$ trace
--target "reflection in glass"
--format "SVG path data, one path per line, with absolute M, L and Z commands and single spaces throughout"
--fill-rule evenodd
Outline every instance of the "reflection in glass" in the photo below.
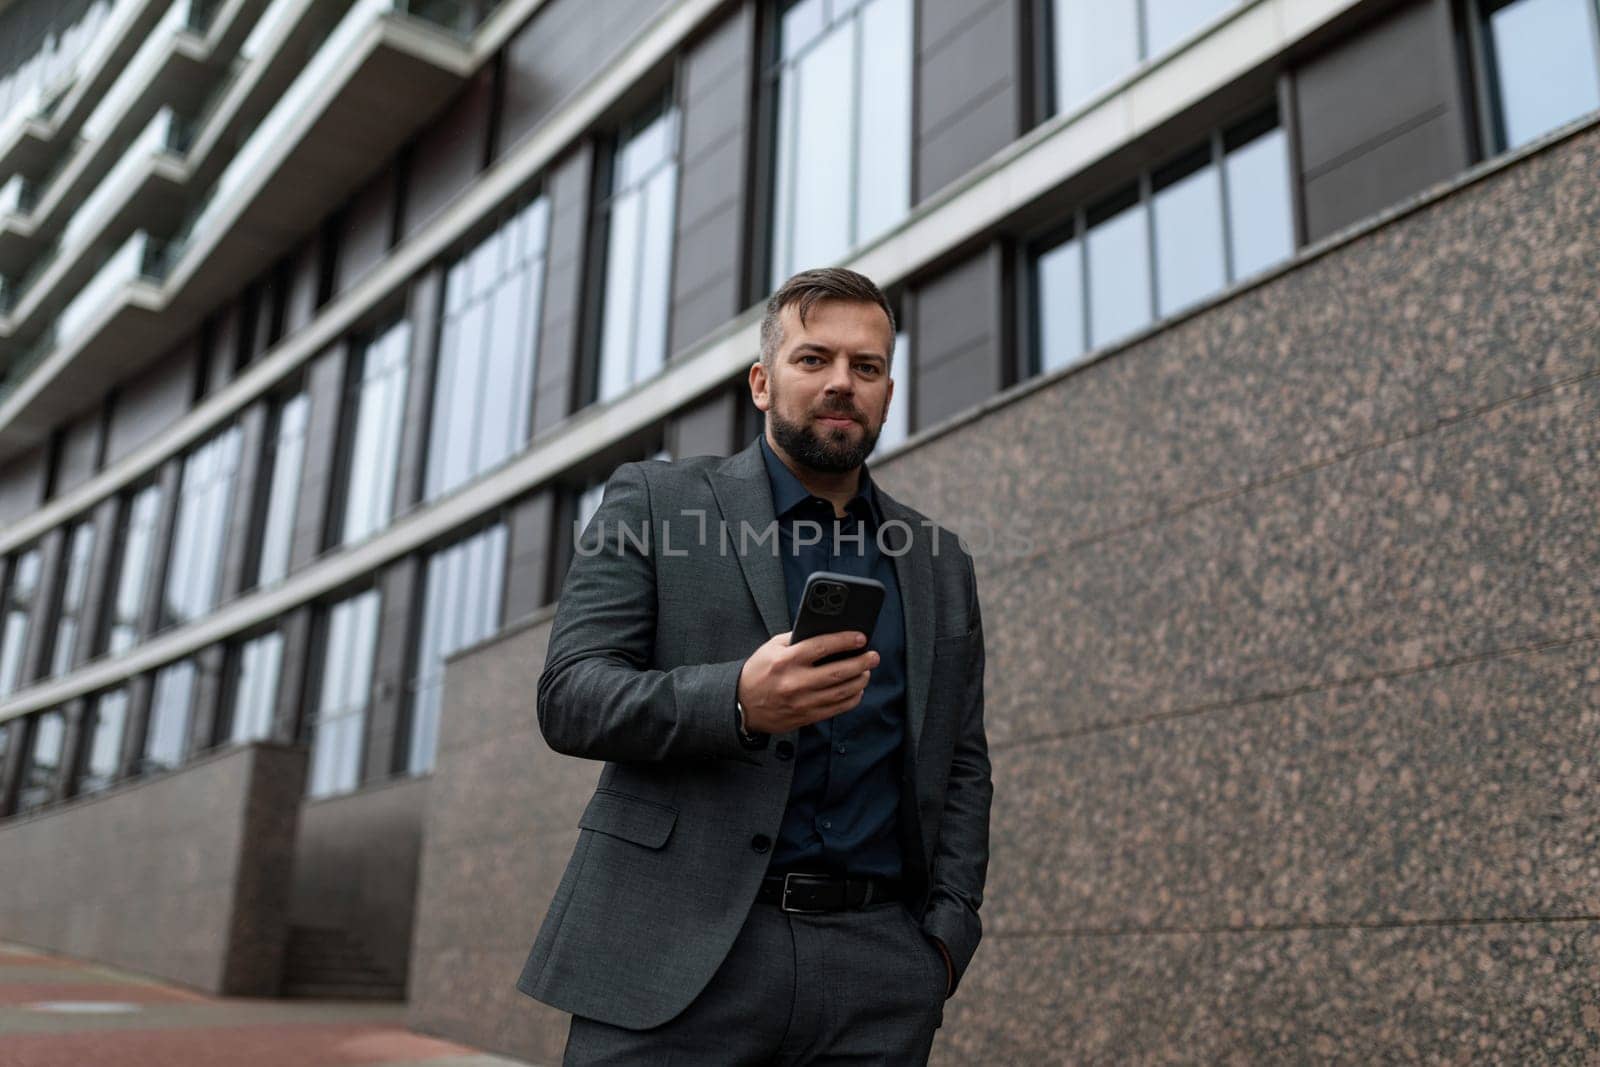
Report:
M 1063 111 L 1079 105 L 1135 67 L 1140 60 L 1138 14 L 1135 0 L 1056 0 L 1053 21 L 1056 110 Z
M 1517 0 L 1494 9 L 1489 18 L 1504 148 L 1514 148 L 1600 106 L 1600 32 L 1596 28 L 1595 0 Z
M 115 654 L 132 647 L 137 640 L 145 590 L 155 542 L 155 525 L 158 519 L 161 501 L 160 485 L 152 483 L 136 493 L 124 509 L 121 559 L 118 568 L 117 588 L 108 639 L 108 652 Z
M 162 669 L 156 676 L 145 743 L 142 771 L 174 769 L 182 764 L 187 757 L 196 665 L 192 660 L 185 659 Z
M 320 797 L 353 790 L 360 782 L 366 715 L 370 699 L 379 610 L 379 593 L 375 588 L 334 605 L 327 614 L 322 682 L 311 729 L 311 754 L 307 788 L 309 796 Z
M 116 779 L 125 729 L 129 699 L 128 692 L 124 687 L 100 694 L 93 703 L 85 721 L 86 750 L 76 789 L 79 794 L 95 793 L 106 788 Z
M 1290 256 L 1294 249 L 1294 237 L 1287 143 L 1283 130 L 1274 126 L 1258 137 L 1228 151 L 1225 160 L 1232 274 L 1235 280 L 1249 276 Z
M 275 630 L 248 642 L 239 648 L 233 699 L 232 722 L 229 739 L 234 745 L 271 738 L 282 657 L 282 635 Z
M 33 720 L 32 745 L 24 763 L 17 802 L 17 811 L 29 811 L 49 803 L 54 799 L 64 753 L 65 725 L 63 714 L 57 710 L 39 713 Z
M 883 454 L 898 446 L 909 436 L 909 413 L 913 386 L 912 381 L 913 369 L 908 336 L 903 329 L 896 333 L 890 376 L 893 381 L 893 395 L 887 415 L 873 452 L 874 456 Z
M 504 583 L 506 532 L 504 524 L 497 525 L 433 554 L 428 561 L 424 607 L 416 660 L 418 672 L 412 683 L 412 704 L 408 770 L 414 774 L 432 770 L 437 749 L 446 657 L 493 634 L 499 628 Z
M 613 162 L 612 190 L 607 209 L 609 213 L 600 353 L 598 400 L 607 401 L 656 373 L 664 363 L 677 171 L 677 111 L 668 107 L 618 144 Z
M 50 676 L 57 676 L 69 670 L 77 650 L 78 638 L 82 628 L 82 616 L 88 584 L 88 573 L 95 540 L 95 530 L 92 520 L 84 520 L 75 525 L 70 534 L 65 577 L 62 588 L 55 639 L 53 643 Z
M 1075 365 L 1086 352 L 1083 292 L 1082 243 L 1075 239 L 1066 241 L 1040 256 L 1037 262 L 1037 298 L 1041 373 Z
M 408 321 L 401 320 L 367 345 L 361 356 L 355 408 L 355 422 L 346 456 L 348 483 L 340 542 L 347 545 L 377 532 L 387 526 L 392 512 L 399 448 L 399 439 L 408 373 L 411 328 Z
M 1144 0 L 1146 11 L 1147 41 L 1147 54 L 1153 56 L 1159 55 L 1234 4 L 1237 0 Z
M 526 443 L 531 431 L 531 395 L 536 361 L 548 223 L 548 199 L 541 196 L 523 207 L 458 260 L 446 275 L 443 318 L 441 322 L 424 493 L 431 500 L 506 460 Z
M 5 599 L 5 616 L 3 630 L 0 630 L 0 696 L 8 695 L 16 689 L 21 680 L 21 671 L 35 599 L 38 589 L 41 562 L 39 549 L 32 548 L 15 557 L 13 561 Z
M 237 425 L 216 435 L 185 458 L 161 617 L 161 628 L 193 621 L 215 608 L 239 452 L 241 435 Z
M 1173 175 L 1153 195 L 1156 260 L 1156 288 L 1160 315 L 1165 316 L 1223 288 L 1226 282 L 1221 187 L 1217 168 L 1205 160 L 1199 168 L 1181 176 Z
M 1146 215 L 1142 204 L 1135 203 L 1089 229 L 1086 242 L 1089 278 L 1089 317 L 1091 347 L 1098 347 L 1119 339 L 1147 325 L 1151 319 L 1151 284 L 1148 235 Z
M 772 274 L 776 283 L 801 270 L 830 264 L 900 221 L 908 210 L 910 193 L 911 0 L 870 0 L 864 3 L 804 4 L 788 9 L 781 32 L 783 59 L 777 87 L 779 117 L 775 156 L 775 190 L 772 239 Z
M 257 585 L 266 585 L 282 579 L 288 572 L 293 529 L 305 456 L 305 439 L 309 409 L 309 394 L 301 392 L 277 404 L 274 419 L 274 430 L 265 462 L 270 470 L 268 498 L 262 531 L 257 576 Z

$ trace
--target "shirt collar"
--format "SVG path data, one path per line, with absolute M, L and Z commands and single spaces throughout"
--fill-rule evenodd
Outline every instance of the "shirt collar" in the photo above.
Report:
M 782 517 L 798 505 L 813 498 L 812 494 L 768 445 L 763 431 L 758 440 L 771 486 L 774 503 L 775 517 Z M 878 514 L 877 494 L 867 466 L 864 462 L 860 468 L 860 479 L 857 492 L 845 505 L 845 511 L 876 521 Z M 828 507 L 831 515 L 832 507 L 830 503 Z

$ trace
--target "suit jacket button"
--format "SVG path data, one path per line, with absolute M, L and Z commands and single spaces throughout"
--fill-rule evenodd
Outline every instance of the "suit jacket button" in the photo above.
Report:
M 771 845 L 771 840 L 767 835 L 761 834 L 756 834 L 751 841 L 751 846 L 754 851 L 758 853 L 764 853 L 768 851 Z
M 793 758 L 794 752 L 794 747 L 793 743 L 785 740 L 778 742 L 775 748 L 775 753 L 778 759 L 783 760 L 789 760 Z

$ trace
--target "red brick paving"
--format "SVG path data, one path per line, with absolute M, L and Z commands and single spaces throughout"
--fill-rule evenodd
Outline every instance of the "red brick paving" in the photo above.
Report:
M 0 972 L 0 1067 L 376 1067 L 481 1055 L 469 1047 L 410 1032 L 398 1024 L 402 1006 L 354 1002 L 317 1002 L 213 997 L 115 970 L 0 944 L 0 968 L 14 973 L 10 981 Z M 29 1006 L 41 1002 L 107 1002 L 139 1005 L 138 1010 L 124 1014 L 47 1012 Z M 83 976 L 78 982 L 42 982 L 14 971 L 51 968 Z M 472 1063 L 514 1065 L 515 1061 L 484 1057 Z
M 184 1002 L 205 1003 L 210 999 L 199 994 L 167 986 L 149 984 L 80 982 L 64 983 L 9 982 L 0 979 L 0 1004 L 27 1004 L 43 1001 L 112 1001 L 144 1004 Z
M 0 1037 L 0 1064 L 4 1067 L 168 1067 L 199 1065 L 226 1067 L 350 1067 L 378 1064 L 399 1064 L 459 1055 L 470 1051 L 458 1045 L 393 1028 L 361 1024 L 283 1024 L 273 1025 L 206 1027 L 158 1030 L 118 1029 L 68 1034 L 34 1034 Z

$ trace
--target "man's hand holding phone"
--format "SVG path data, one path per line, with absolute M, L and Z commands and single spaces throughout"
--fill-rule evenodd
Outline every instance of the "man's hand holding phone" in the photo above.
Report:
M 790 644 L 791 631 L 778 634 L 756 649 L 743 666 L 737 688 L 737 698 L 744 708 L 746 729 L 754 733 L 780 734 L 847 712 L 859 704 L 879 658 L 878 653 L 864 648 L 868 637 L 857 630 L 823 634 Z M 815 661 L 828 655 L 860 649 L 859 653 L 818 666 Z

